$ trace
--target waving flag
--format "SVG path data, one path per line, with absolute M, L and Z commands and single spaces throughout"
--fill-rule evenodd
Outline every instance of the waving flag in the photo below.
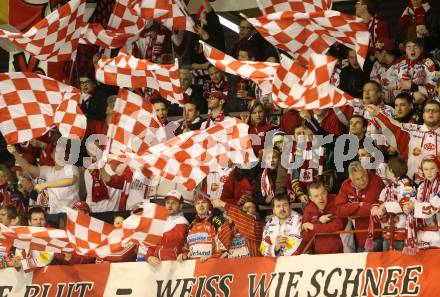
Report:
M 118 94 L 107 135 L 112 141 L 109 151 L 115 154 L 122 152 L 133 152 L 138 153 L 144 151 L 149 147 L 166 140 L 166 134 L 165 129 L 157 118 L 152 104 L 147 100 L 136 94 L 125 89 L 121 88 Z
M 258 32 L 272 44 L 290 54 L 295 58 L 299 59 L 301 63 L 306 64 L 313 53 L 321 54 L 326 52 L 334 43 L 338 42 L 356 51 L 359 64 L 363 66 L 368 50 L 369 38 L 369 34 L 367 26 L 362 19 L 331 10 L 308 13 L 300 13 L 289 11 L 273 13 L 262 17 L 246 19 L 258 30 Z
M 203 42 L 200 43 L 203 45 L 203 51 L 205 56 L 208 61 L 221 71 L 242 77 L 242 78 L 251 80 L 257 84 L 258 84 L 262 91 L 263 96 L 264 95 L 271 93 L 271 83 L 279 65 L 278 63 L 245 61 L 240 61 L 214 48 Z
M 108 60 L 104 55 L 98 62 L 98 66 L 96 70 L 96 79 L 101 82 L 106 84 L 130 88 L 143 88 L 148 87 L 157 90 L 162 97 L 173 103 L 176 103 L 182 106 L 184 103 L 184 98 L 182 90 L 180 86 L 180 79 L 177 59 L 175 64 L 156 64 L 146 60 L 142 60 L 126 54 L 121 51 L 118 56 Z
M 273 99 L 275 104 L 282 108 L 296 109 L 300 110 L 309 109 L 321 109 L 333 107 L 338 107 L 346 104 L 353 98 L 330 83 L 330 79 L 337 61 L 337 59 L 330 56 L 314 54 L 313 53 L 309 61 L 307 70 L 300 64 L 293 61 L 286 56 L 282 56 L 281 63 L 273 82 Z
M 307 13 L 311 12 L 315 12 L 325 10 L 330 10 L 332 6 L 332 0 L 257 0 L 258 7 L 264 15 L 272 14 L 271 13 L 287 11 Z
M 16 45 L 25 51 L 33 55 L 40 60 L 45 60 L 55 62 L 69 60 L 75 55 L 81 32 L 80 28 L 84 27 L 84 15 L 86 0 L 71 0 L 60 8 L 50 14 L 45 18 L 41 20 L 25 33 L 14 33 L 0 29 L 0 37 L 4 37 L 9 39 Z
M 39 137 L 47 132 L 54 124 L 58 126 L 62 136 L 69 138 L 83 138 L 86 128 L 86 118 L 79 107 L 79 102 L 81 95 L 80 90 L 68 85 L 63 84 L 46 76 L 34 73 L 12 72 L 10 73 L 0 73 L 0 130 L 8 143 L 13 144 L 28 141 Z
M 161 240 L 165 223 L 167 216 L 167 211 L 165 207 L 150 203 L 146 203 L 143 207 L 143 212 L 132 215 L 123 221 L 122 226 L 118 228 L 102 221 L 71 209 L 67 209 L 67 224 L 66 229 L 69 240 L 77 253 L 95 257 L 104 258 L 123 251 L 128 245 L 133 243 L 138 244 L 142 243 L 147 246 L 157 245 Z
M 57 229 L 42 227 L 29 227 L 25 226 L 7 227 L 0 223 L 0 246 L 1 246 L 7 249 L 13 246 L 14 247 L 28 251 L 32 250 L 35 251 L 43 251 L 57 253 L 69 253 L 73 252 L 73 248 L 68 240 L 66 231 Z
M 248 126 L 240 122 L 240 120 L 233 118 L 227 118 L 227 119 L 207 129 L 188 132 L 151 147 L 140 155 L 131 153 L 128 153 L 120 160 L 135 170 L 147 169 L 152 175 L 161 176 L 173 182 L 183 184 L 188 190 L 192 190 L 207 176 L 209 172 L 216 172 L 220 168 L 225 168 L 232 164 L 245 164 L 256 161 L 248 133 Z

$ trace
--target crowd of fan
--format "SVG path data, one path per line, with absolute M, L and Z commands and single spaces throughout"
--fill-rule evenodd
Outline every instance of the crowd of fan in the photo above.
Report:
M 187 65 L 180 68 L 181 83 L 186 102 L 183 108 L 171 105 L 154 92 L 147 91 L 144 95 L 152 102 L 159 121 L 165 126 L 169 124 L 168 116 L 183 117 L 173 123 L 175 135 L 212 126 L 228 117 L 228 113 L 236 112 L 243 121 L 249 124 L 249 133 L 258 136 L 252 148 L 261 161 L 266 156 L 267 169 L 259 165 L 252 168 L 233 167 L 214 182 L 207 179 L 194 195 L 195 219 L 189 224 L 182 212 L 184 201 L 181 193 L 174 189 L 163 198 L 169 214 L 161 244 L 152 248 L 132 246 L 121 254 L 104 259 L 96 259 L 76 254 L 52 255 L 54 264 L 99 263 L 105 261 L 146 261 L 155 267 L 163 260 L 173 260 L 293 255 L 301 253 L 312 240 L 308 253 L 329 253 L 375 251 L 395 249 L 413 253 L 419 248 L 440 248 L 437 214 L 440 186 L 440 88 L 439 71 L 440 18 L 434 15 L 427 1 L 410 0 L 400 20 L 400 31 L 405 35 L 392 38 L 386 22 L 376 14 L 378 7 L 375 0 L 360 0 L 356 5 L 356 14 L 366 22 L 371 34 L 369 55 L 363 69 L 358 64 L 355 51 L 336 45 L 328 52 L 340 60 L 332 79 L 334 84 L 355 98 L 349 105 L 339 108 L 309 111 L 281 110 L 272 104 L 271 96 L 262 96 L 258 87 L 250 81 L 223 73 L 207 62 L 201 50 L 200 39 L 219 49 L 242 61 L 279 61 L 279 52 L 269 44 L 243 19 L 240 24 L 239 41 L 233 45 L 227 44 L 217 14 L 205 0 L 205 11 L 200 17 L 199 34 L 186 38 L 178 46 L 166 29 L 155 23 L 131 49 L 133 55 L 159 63 L 170 63 L 176 55 Z M 121 174 L 111 174 L 104 169 L 85 169 L 82 163 L 61 165 L 53 160 L 66 159 L 66 151 L 54 150 L 60 134 L 52 129 L 44 136 L 26 143 L 6 146 L 13 159 L 12 166 L 6 159 L 0 170 L 0 223 L 6 226 L 28 226 L 65 228 L 64 207 L 72 207 L 82 212 L 111 221 L 117 226 L 148 197 L 149 188 L 143 175 L 128 168 Z M 92 96 L 80 106 L 88 118 L 87 135 L 105 134 L 112 115 L 117 89 L 95 82 L 94 73 L 82 73 L 79 80 L 81 91 Z M 347 133 L 358 140 L 359 148 L 352 158 L 336 168 L 336 141 L 317 146 L 316 135 L 331 135 L 337 137 Z M 32 254 L 22 255 L 14 250 L 14 254 L 2 254 L 3 266 L 21 267 L 21 261 Z M 269 154 L 263 152 L 265 137 L 269 131 L 276 131 Z M 287 170 L 281 156 L 289 148 L 289 163 L 299 162 L 297 168 Z M 97 160 L 96 151 L 84 145 L 81 154 Z M 350 229 L 361 231 L 354 234 L 339 234 Z M 350 150 L 349 143 L 342 147 L 345 154 Z

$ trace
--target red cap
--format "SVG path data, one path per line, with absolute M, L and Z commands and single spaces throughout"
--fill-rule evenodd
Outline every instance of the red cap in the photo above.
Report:
M 169 191 L 165 197 L 165 201 L 167 199 L 173 199 L 181 203 L 183 203 L 184 200 L 182 195 L 179 191 L 175 190 L 171 190 L 170 193 Z
M 210 92 L 204 92 L 203 95 L 204 99 L 209 99 L 211 97 L 215 97 L 219 99 L 227 100 L 227 93 L 225 92 L 220 91 L 216 90 L 214 90 Z
M 393 40 L 386 38 L 387 39 L 380 40 L 376 42 L 375 47 L 376 50 L 384 50 L 389 52 L 390 51 L 396 50 L 396 46 Z
M 83 201 L 78 201 L 74 203 L 72 207 L 74 209 L 80 210 L 90 213 L 91 211 L 89 205 L 88 206 L 87 202 Z

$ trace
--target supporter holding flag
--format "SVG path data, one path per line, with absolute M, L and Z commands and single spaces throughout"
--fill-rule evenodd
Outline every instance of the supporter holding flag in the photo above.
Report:
M 377 106 L 371 105 L 367 107 L 368 112 L 372 115 L 380 126 L 386 139 L 394 149 L 397 149 L 400 154 L 408 163 L 408 177 L 414 180 L 416 184 L 420 184 L 421 180 L 420 163 L 424 157 L 432 154 L 437 156 L 440 152 L 439 146 L 440 144 L 440 103 L 434 100 L 426 102 L 423 111 L 423 125 L 410 124 L 400 124 L 392 120 L 380 111 Z
M 145 256 L 145 260 L 153 267 L 160 265 L 161 261 L 177 260 L 178 255 L 182 254 L 182 251 L 188 226 L 189 223 L 183 215 L 182 210 L 184 200 L 182 194 L 176 190 L 171 190 L 165 197 L 165 206 L 168 212 L 168 216 L 165 223 L 164 232 L 160 244 L 153 247 L 149 247 Z
M 261 256 L 259 249 L 262 234 L 263 224 L 259 221 L 258 216 L 257 207 L 255 203 L 251 201 L 246 202 L 240 207 L 236 205 L 227 203 L 219 199 L 215 199 L 211 201 L 215 208 L 223 208 L 226 212 L 226 217 L 230 219 L 234 235 L 232 238 L 230 248 L 229 246 L 228 258 L 237 258 L 256 257 Z
M 228 251 L 231 243 L 232 231 L 229 225 L 223 216 L 215 213 L 211 201 L 202 193 L 198 193 L 194 200 L 194 204 L 196 212 L 196 216 L 194 220 L 189 226 L 188 233 L 183 252 L 177 258 L 178 261 L 182 261 L 188 259 L 199 259 L 203 262 L 211 258 L 223 258 L 227 257 Z
M 302 222 L 302 236 L 305 242 L 309 242 L 310 240 L 314 240 L 313 246 L 315 254 L 321 254 L 338 253 L 343 252 L 343 245 L 339 235 L 316 235 L 320 233 L 330 233 L 344 230 L 346 224 L 346 220 L 335 216 L 336 212 L 335 195 L 329 195 L 323 183 L 319 181 L 314 181 L 308 185 L 309 198 L 311 202 L 305 207 Z
M 419 247 L 423 249 L 432 248 L 440 248 L 439 218 L 438 209 L 440 206 L 440 199 L 439 195 L 440 187 L 440 162 L 437 156 L 429 155 L 422 159 L 421 166 L 424 178 L 423 182 L 419 186 L 417 190 L 417 196 L 410 201 L 404 204 L 403 211 L 409 216 L 413 214 L 416 222 L 409 226 L 407 232 L 412 232 L 412 237 L 408 238 L 404 246 L 409 246 L 415 249 Z M 416 232 L 416 226 L 418 231 Z
M 269 217 L 265 226 L 263 233 L 260 251 L 263 256 L 273 257 L 284 256 L 288 256 L 301 253 L 301 244 L 303 240 L 301 236 L 301 215 L 291 209 L 290 199 L 284 195 L 277 195 L 272 199 L 273 215 Z
M 369 226 L 369 216 L 373 205 L 377 203 L 380 193 L 384 187 L 382 179 L 373 173 L 364 169 L 359 161 L 352 161 L 348 167 L 349 178 L 344 181 L 336 198 L 336 216 L 349 217 L 349 224 L 353 223 L 355 230 L 367 229 Z M 367 237 L 367 233 L 356 233 L 355 236 L 358 252 L 371 251 L 382 251 L 382 239 L 379 233 L 373 233 L 370 229 L 374 247 L 367 249 L 364 248 Z M 379 224 L 374 224 L 374 228 L 380 228 Z
M 382 191 L 380 195 L 379 202 L 381 204 L 371 207 L 371 214 L 373 218 L 375 216 L 380 218 L 383 231 L 383 251 L 394 250 L 403 250 L 405 238 L 405 232 L 407 217 L 401 210 L 400 204 L 401 205 L 415 198 L 416 191 L 412 184 L 412 181 L 406 176 L 408 167 L 407 166 L 406 161 L 399 157 L 396 157 L 389 160 L 386 175 L 389 181 L 390 181 Z M 393 235 L 394 246 L 390 248 L 392 233 Z M 395 230 L 391 230 L 391 228 L 395 228 Z
M 8 145 L 7 148 L 10 153 L 15 157 L 16 161 L 23 170 L 35 178 L 38 177 L 45 180 L 45 182 L 39 183 L 34 186 L 34 188 L 37 192 L 41 192 L 47 189 L 49 202 L 49 217 L 50 223 L 57 228 L 61 222 L 60 219 L 63 217 L 64 207 L 70 207 L 79 197 L 79 188 L 78 179 L 79 173 L 78 169 L 75 165 L 67 164 L 65 158 L 67 154 L 61 146 L 52 152 L 52 157 L 55 161 L 55 166 L 36 166 L 32 165 L 21 156 L 15 149 L 14 145 Z

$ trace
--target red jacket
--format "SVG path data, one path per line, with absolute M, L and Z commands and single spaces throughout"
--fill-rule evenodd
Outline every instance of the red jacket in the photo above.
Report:
M 259 145 L 256 138 L 255 141 L 252 138 L 252 144 L 254 151 L 258 152 L 260 150 L 264 148 L 264 145 L 266 133 L 274 128 L 271 124 L 267 123 L 265 119 L 264 121 L 257 126 L 253 125 L 249 125 L 248 135 L 255 135 L 259 136 L 260 141 Z
M 354 219 L 355 223 L 355 230 L 368 230 L 369 220 L 372 205 L 378 203 L 380 194 L 384 186 L 382 179 L 378 176 L 371 172 L 368 173 L 369 181 L 368 185 L 364 190 L 359 191 L 354 188 L 350 179 L 344 181 L 336 198 L 335 205 L 337 206 L 336 211 L 336 216 L 346 217 L 350 217 L 354 216 L 359 217 Z M 367 232 L 363 233 L 357 233 L 355 237 L 359 246 L 364 246 L 367 236 Z M 381 236 L 381 232 L 376 232 L 375 237 Z M 380 224 L 375 224 L 375 228 L 380 228 Z M 363 205 L 359 206 L 362 201 Z
M 319 217 L 329 214 L 336 215 L 336 207 L 335 203 L 336 195 L 328 195 L 328 200 L 326 208 L 322 212 L 312 201 L 305 207 L 303 216 L 302 223 L 308 222 L 313 224 L 314 228 L 312 231 L 302 231 L 302 236 L 305 241 L 308 242 L 312 239 L 315 234 L 320 233 L 329 233 L 344 230 L 346 223 L 346 219 L 338 218 L 334 218 L 328 224 L 323 224 L 319 221 Z M 341 239 L 339 235 L 316 235 L 314 242 L 315 253 L 320 254 L 327 254 L 343 252 L 343 247 Z
M 341 123 L 335 113 L 332 109 L 330 109 L 327 115 L 320 123 L 322 128 L 327 132 L 334 135 L 336 137 L 341 135 L 344 134 L 345 130 L 346 130 Z
M 161 241 L 159 245 L 153 247 L 149 247 L 146 256 L 145 254 L 145 259 L 147 262 L 148 257 L 153 256 L 158 257 L 161 261 L 168 260 L 176 260 L 178 255 L 182 253 L 182 249 L 186 238 L 186 234 L 188 226 L 188 222 L 183 215 L 177 215 L 168 217 L 165 224 L 163 236 Z
M 235 180 L 234 176 L 236 168 L 230 172 L 230 173 L 226 179 L 225 183 L 224 183 L 221 196 L 221 200 L 225 202 L 230 204 L 237 205 L 237 203 L 241 197 L 243 193 L 247 191 L 252 193 L 253 189 L 252 183 L 245 176 L 240 180 Z
M 78 253 L 74 252 L 73 251 L 72 256 L 69 260 L 65 260 L 65 254 L 59 253 L 55 254 L 55 263 L 58 265 L 66 265 L 85 264 L 94 264 L 95 262 L 95 258 L 93 257 L 88 256 L 84 255 L 79 255 Z
M 281 119 L 280 130 L 284 132 L 288 135 L 293 135 L 293 131 L 292 130 L 294 126 L 302 123 L 302 120 L 297 111 L 289 110 L 283 114 Z
M 262 238 L 262 232 L 264 227 L 263 223 L 255 220 L 252 216 L 245 213 L 240 210 L 237 206 L 227 203 L 225 208 L 227 212 L 227 216 L 231 218 L 236 229 L 240 234 L 246 238 L 247 244 L 249 251 L 251 257 L 257 257 L 261 256 L 260 250 L 259 250 Z

